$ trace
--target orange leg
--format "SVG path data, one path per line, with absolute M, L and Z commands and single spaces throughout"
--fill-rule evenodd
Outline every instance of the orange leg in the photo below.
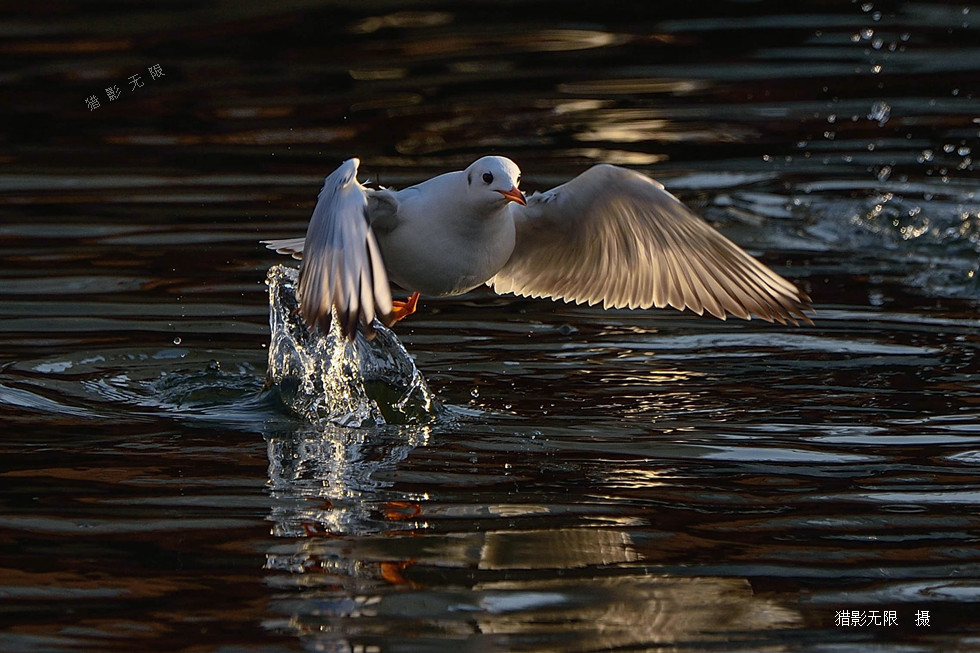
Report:
M 416 291 L 404 302 L 396 300 L 393 301 L 392 320 L 392 324 L 401 320 L 412 314 L 416 311 L 417 304 L 420 294 Z

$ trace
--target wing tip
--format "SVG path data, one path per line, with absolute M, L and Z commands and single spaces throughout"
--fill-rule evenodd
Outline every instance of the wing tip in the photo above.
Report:
M 302 260 L 303 250 L 297 246 L 305 239 L 301 238 L 297 239 L 280 239 L 262 240 L 258 242 L 266 247 L 266 249 L 274 251 L 278 254 L 284 255 L 288 255 L 297 260 Z

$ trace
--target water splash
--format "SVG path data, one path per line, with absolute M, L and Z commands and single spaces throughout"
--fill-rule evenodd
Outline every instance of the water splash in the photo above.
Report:
M 812 197 L 816 192 L 823 193 L 819 202 L 808 204 L 814 217 L 805 229 L 813 244 L 830 249 L 843 247 L 849 251 L 872 252 L 879 261 L 887 258 L 916 262 L 904 281 L 909 285 L 939 296 L 977 299 L 980 295 L 980 267 L 977 262 L 980 251 L 980 205 L 972 191 L 948 184 L 900 182 L 889 181 L 882 184 L 880 192 L 856 199 L 839 197 L 849 188 L 844 184 L 831 182 L 818 187 L 812 184 L 806 192 Z
M 266 279 L 269 288 L 271 337 L 268 360 L 267 385 L 277 390 L 282 401 L 289 411 L 315 423 L 354 427 L 388 424 L 418 424 L 430 422 L 440 414 L 441 408 L 412 359 L 392 331 L 376 322 L 376 336 L 369 342 L 359 331 L 352 342 L 341 337 L 336 318 L 329 334 L 309 330 L 299 315 L 296 288 L 298 273 L 295 268 L 280 265 L 270 269 Z

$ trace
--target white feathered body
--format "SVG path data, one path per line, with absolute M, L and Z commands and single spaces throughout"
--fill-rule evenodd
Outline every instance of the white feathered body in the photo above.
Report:
M 452 172 L 435 177 L 420 184 L 395 192 L 398 211 L 391 222 L 385 217 L 379 217 L 374 224 L 374 232 L 381 250 L 390 279 L 404 290 L 437 296 L 457 295 L 482 285 L 493 276 L 507 263 L 515 246 L 515 224 L 508 204 L 485 214 L 473 212 L 472 202 L 467 203 L 465 189 L 467 183 L 464 172 Z

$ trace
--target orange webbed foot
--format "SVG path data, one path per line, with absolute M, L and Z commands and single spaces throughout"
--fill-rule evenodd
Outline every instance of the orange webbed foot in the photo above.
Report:
M 420 293 L 415 292 L 405 301 L 393 300 L 393 307 L 391 315 L 393 324 L 407 317 L 415 312 Z

